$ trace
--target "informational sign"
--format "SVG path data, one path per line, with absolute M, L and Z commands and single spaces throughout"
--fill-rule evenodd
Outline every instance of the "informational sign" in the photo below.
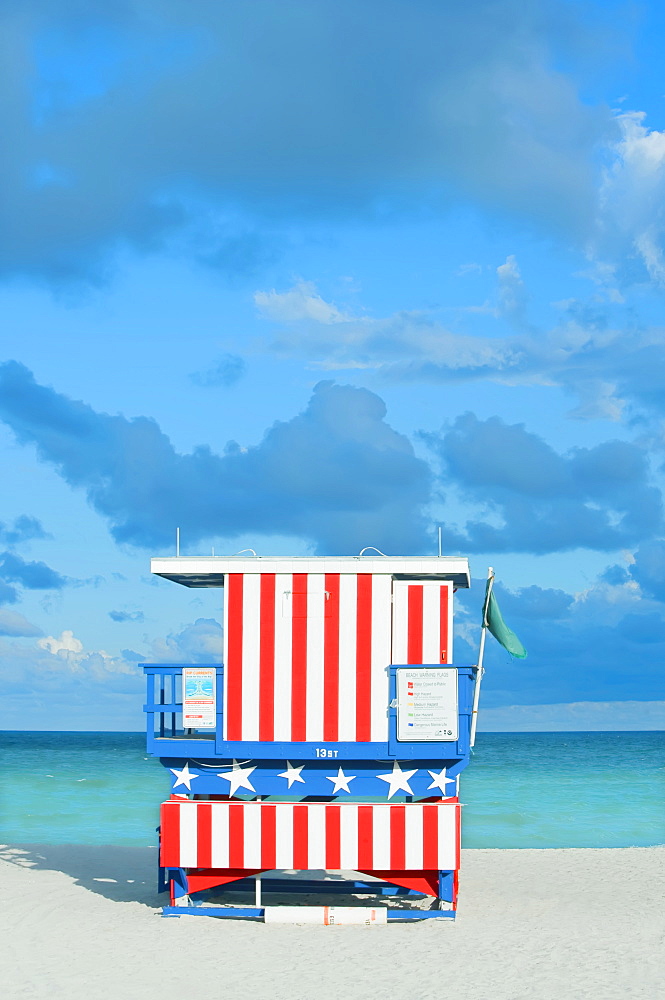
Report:
M 438 667 L 413 669 L 404 667 L 396 669 L 397 687 L 397 740 L 402 741 L 454 741 L 458 739 L 458 678 L 456 668 Z
M 216 671 L 214 667 L 185 667 L 182 672 L 183 696 L 183 728 L 204 729 L 214 729 L 216 725 Z

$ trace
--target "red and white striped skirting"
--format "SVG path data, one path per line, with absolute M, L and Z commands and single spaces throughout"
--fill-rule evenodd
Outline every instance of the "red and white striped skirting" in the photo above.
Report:
M 401 804 L 226 802 L 187 800 L 171 800 L 161 805 L 161 866 L 166 867 L 233 869 L 316 869 L 365 871 L 372 870 L 457 870 L 459 866 L 460 834 L 460 804 L 455 802 Z

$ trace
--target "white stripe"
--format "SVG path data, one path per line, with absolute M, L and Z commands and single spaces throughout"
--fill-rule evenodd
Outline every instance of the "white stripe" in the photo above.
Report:
M 457 849 L 456 840 L 456 811 L 458 807 L 454 804 L 442 804 L 437 807 L 438 823 L 438 866 L 440 870 L 454 870 L 456 866 Z
M 180 867 L 197 867 L 198 863 L 197 852 L 197 806 L 195 801 L 189 803 L 182 803 L 179 807 L 180 856 Z
M 242 675 L 242 740 L 259 740 L 259 666 L 260 644 L 260 590 L 261 576 L 257 574 L 245 574 L 243 584 L 243 627 L 242 646 L 243 652 Z
M 323 739 L 324 647 L 325 577 L 321 574 L 309 574 L 308 581 L 307 651 L 306 689 L 306 740 L 311 741 L 319 741 Z
M 374 575 L 372 581 L 372 639 L 371 670 L 372 674 L 371 689 L 371 741 L 376 742 L 388 742 L 389 665 L 393 662 L 407 662 L 391 659 L 392 578 L 386 575 Z
M 392 647 L 392 664 L 407 664 L 408 638 L 408 584 L 403 581 L 396 581 L 393 586 L 393 606 L 392 610 L 393 624 Z
M 405 857 L 405 866 L 407 870 L 421 870 L 423 863 L 423 805 L 416 803 L 411 803 L 406 806 L 405 837 L 406 842 Z
M 325 804 L 314 804 L 308 806 L 308 869 L 317 870 L 326 869 L 325 834 Z
M 357 575 L 343 574 L 340 578 L 340 595 L 339 662 L 339 717 L 338 740 L 355 742 L 356 738 L 356 646 L 357 600 Z
M 275 863 L 277 869 L 293 869 L 293 805 L 289 803 L 276 803 L 276 858 Z
M 274 682 L 274 739 L 291 741 L 291 702 L 292 680 L 292 595 L 293 577 L 289 574 L 278 574 L 275 581 L 275 659 Z
M 423 583 L 423 621 L 422 625 L 423 635 L 423 664 L 439 664 L 441 660 L 440 634 L 441 618 L 440 610 L 441 592 L 439 583 Z
M 228 803 L 213 803 L 211 811 L 212 820 L 211 825 L 211 868 L 229 868 L 229 814 Z
M 373 807 L 373 869 L 382 870 L 389 870 L 391 866 L 390 806 L 380 806 Z
M 244 817 L 243 848 L 243 868 L 261 868 L 261 803 L 244 803 L 243 807 Z
M 358 858 L 358 821 L 357 804 L 346 803 L 340 806 L 340 863 L 341 869 L 352 870 L 357 870 Z

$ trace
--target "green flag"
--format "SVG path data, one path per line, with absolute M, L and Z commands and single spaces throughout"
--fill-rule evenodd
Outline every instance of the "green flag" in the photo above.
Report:
M 494 577 L 490 577 L 487 582 L 485 599 L 483 623 L 502 646 L 514 657 L 523 658 L 527 657 L 527 652 L 518 637 L 505 623 L 501 614 L 498 603 L 494 596 L 492 586 Z

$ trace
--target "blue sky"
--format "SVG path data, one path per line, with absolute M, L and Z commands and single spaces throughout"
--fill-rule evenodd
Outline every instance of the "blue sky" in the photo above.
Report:
M 665 81 L 662 70 L 665 15 L 659 3 L 472 0 L 463 5 L 431 0 L 262 0 L 193 4 L 184 0 L 24 1 L 2 7 L 1 108 L 5 150 L 0 168 L 0 466 L 3 486 L 0 516 L 0 725 L 6 728 L 139 729 L 142 697 L 141 659 L 206 662 L 221 656 L 220 592 L 189 591 L 149 577 L 149 556 L 172 553 L 178 524 L 184 553 L 231 553 L 249 544 L 262 554 L 355 553 L 368 544 L 394 554 L 435 553 L 440 524 L 446 552 L 470 556 L 475 587 L 459 598 L 457 662 L 475 661 L 484 575 L 492 564 L 503 613 L 530 651 L 523 663 L 489 643 L 483 721 L 485 729 L 660 729 L 665 721 L 665 528 L 663 523 L 665 375 Z

